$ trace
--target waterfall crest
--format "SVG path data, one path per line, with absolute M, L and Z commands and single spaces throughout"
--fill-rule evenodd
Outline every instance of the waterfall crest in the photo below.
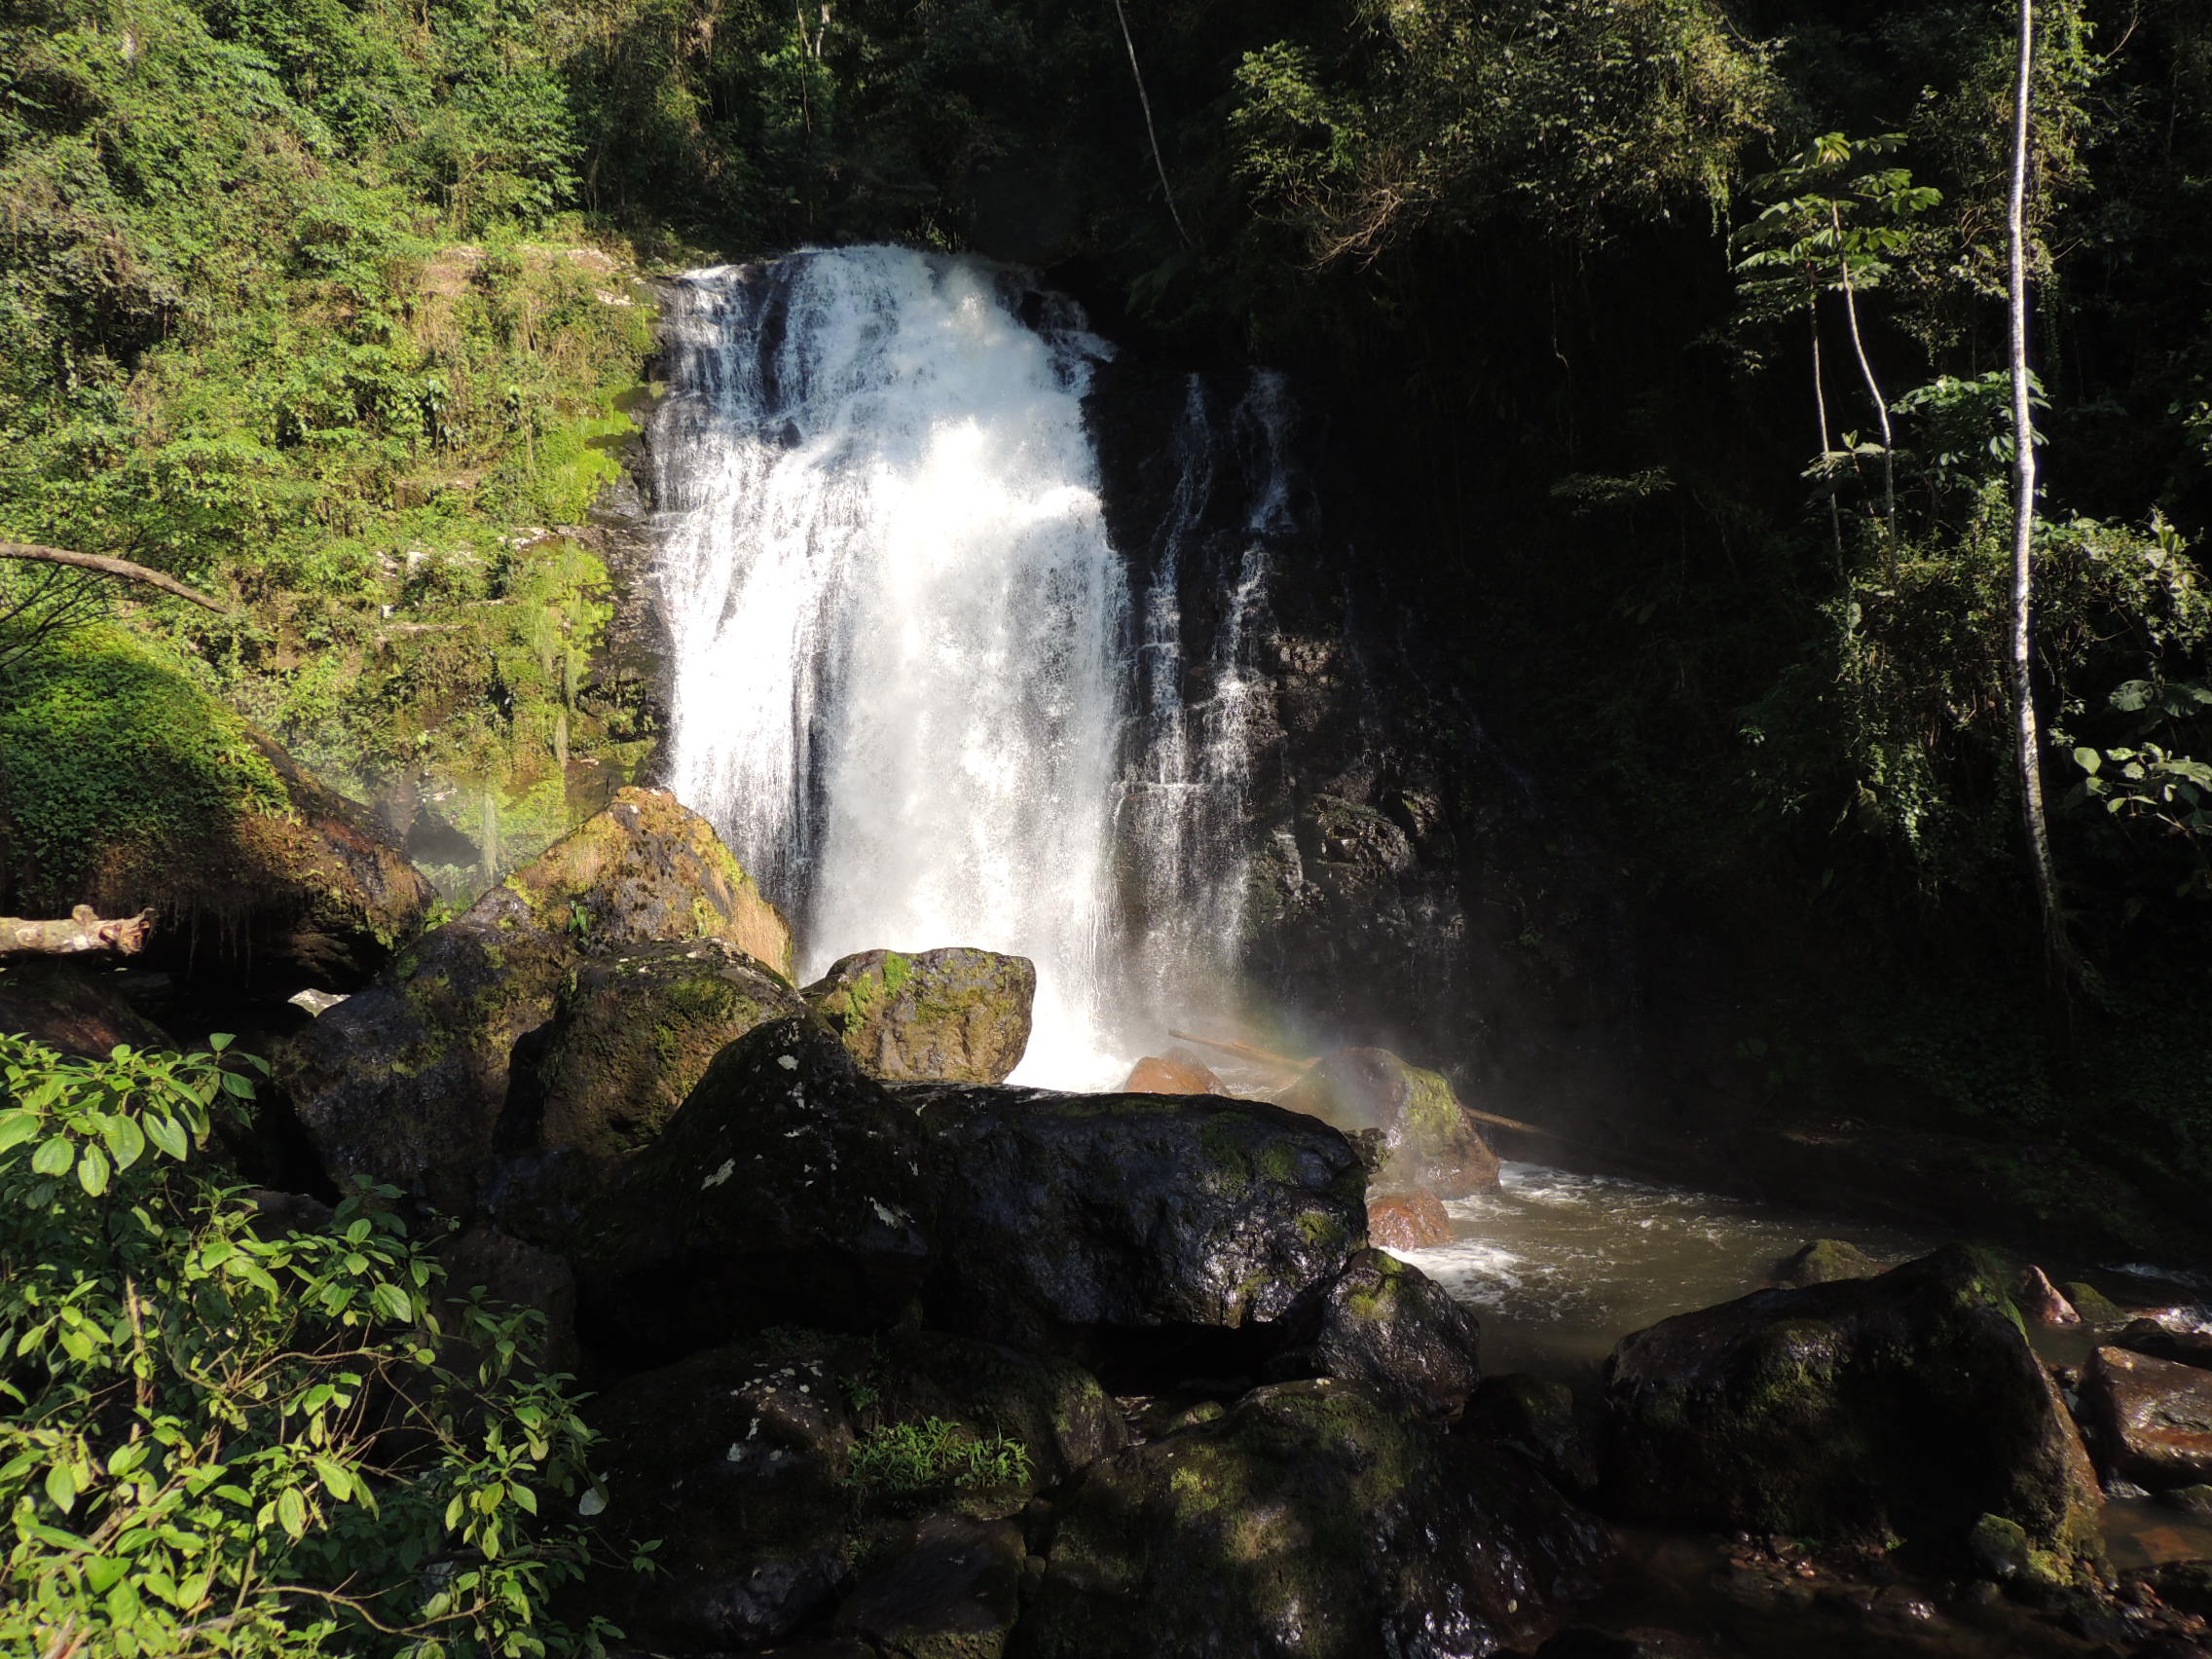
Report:
M 877 246 L 802 252 L 763 266 L 694 271 L 676 283 L 666 327 L 671 393 L 655 419 L 664 598 L 674 650 L 673 787 L 715 824 L 796 926 L 805 977 L 855 949 L 970 944 L 1030 956 L 1040 973 L 1035 1030 L 1020 1081 L 1108 1088 L 1199 981 L 1232 977 L 1242 918 L 1247 753 L 1263 682 L 1252 663 L 1266 613 L 1267 543 L 1291 513 L 1279 380 L 1256 374 L 1229 397 L 1197 381 L 1173 445 L 1177 502 L 1152 544 L 1140 597 L 1107 532 L 1084 400 L 1110 350 L 1072 303 L 985 262 Z M 1182 594 L 1195 579 L 1219 593 L 1206 628 L 1195 634 Z

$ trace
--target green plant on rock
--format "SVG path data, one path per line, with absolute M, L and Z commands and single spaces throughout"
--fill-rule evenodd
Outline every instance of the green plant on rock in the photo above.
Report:
M 265 1064 L 228 1051 L 226 1037 L 193 1055 L 117 1050 L 104 1061 L 66 1059 L 20 1036 L 0 1040 L 0 1649 L 28 1654 L 199 1656 L 387 1655 L 429 1659 L 602 1651 L 602 1629 L 571 1631 L 548 1615 L 548 1595 L 584 1566 L 582 1534 L 556 1510 L 589 1487 L 583 1459 L 591 1440 L 565 1383 L 532 1365 L 541 1315 L 444 1298 L 439 1265 L 407 1233 L 385 1189 L 355 1193 L 324 1220 L 281 1226 L 212 1169 L 204 1148 L 218 1122 L 240 1114 Z
M 846 1479 L 854 1488 L 896 1497 L 949 1489 L 967 1490 L 1026 1484 L 1032 1475 L 1032 1460 L 1025 1445 L 1003 1435 L 980 1435 L 959 1424 L 930 1416 L 917 1422 L 883 1424 L 865 1432 L 851 1454 Z

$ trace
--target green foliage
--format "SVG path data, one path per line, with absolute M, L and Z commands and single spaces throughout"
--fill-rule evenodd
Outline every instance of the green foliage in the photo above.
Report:
M 919 1421 L 883 1424 L 864 1432 L 851 1454 L 847 1475 L 848 1484 L 865 1491 L 898 1497 L 953 1489 L 977 1489 L 1025 1484 L 1032 1474 L 1031 1456 L 1022 1442 L 1000 1435 L 979 1435 L 962 1425 L 932 1417 Z
M 140 640 L 108 626 L 80 633 L 20 663 L 0 686 L 0 821 L 6 821 L 18 858 L 28 860 L 41 897 L 62 902 L 81 890 L 91 861 L 103 856 L 173 857 L 219 838 L 242 814 L 289 812 L 289 795 L 239 717 L 201 687 L 173 659 Z
M 1353 8 L 1352 48 L 1325 57 L 1311 46 L 1288 40 L 1246 54 L 1237 72 L 1237 103 L 1229 123 L 1260 211 L 1297 231 L 1315 264 L 1372 256 L 1427 224 L 1457 230 L 1511 213 L 1557 237 L 1593 239 L 1631 216 L 1666 214 L 1677 202 L 1701 201 L 1716 212 L 1729 201 L 1739 152 L 1769 127 L 1781 88 L 1769 70 L 1770 48 L 1744 38 L 1723 10 L 1706 0 L 1573 0 L 1497 5 L 1469 0 L 1371 4 Z
M 208 1166 L 207 1140 L 218 1120 L 239 1115 L 267 1065 L 225 1051 L 182 1055 L 115 1051 L 106 1061 L 68 1060 L 24 1038 L 0 1038 L 0 1503 L 9 1517 L 0 1640 L 11 1651 L 153 1655 L 533 1655 L 601 1648 L 600 1632 L 571 1633 L 547 1614 L 547 1595 L 585 1564 L 581 1531 L 554 1511 L 586 1488 L 589 1438 L 561 1379 L 532 1366 L 540 1316 L 447 1297 L 437 1262 L 408 1236 L 386 1190 L 356 1193 L 323 1223 L 280 1228 Z

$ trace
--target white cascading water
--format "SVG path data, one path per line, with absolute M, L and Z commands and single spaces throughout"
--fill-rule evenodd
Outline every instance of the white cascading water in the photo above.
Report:
M 683 279 L 671 330 L 673 398 L 655 434 L 665 524 L 664 591 L 675 646 L 674 788 L 720 829 L 766 890 L 793 909 L 808 976 L 856 949 L 971 944 L 1030 956 L 1040 976 L 1034 1031 L 1022 1078 L 1079 1088 L 1114 1082 L 1099 1037 L 1111 1001 L 1110 814 L 1121 731 L 1126 580 L 1101 521 L 1096 463 L 1081 413 L 1092 364 L 1108 353 L 1070 306 L 1025 325 L 1022 287 L 991 266 L 880 246 L 802 253 L 765 267 L 702 271 Z
M 715 824 L 797 927 L 804 977 L 856 950 L 970 944 L 1030 956 L 1040 977 L 1033 1038 L 1017 1080 L 1072 1088 L 1111 1088 L 1158 1027 L 1233 979 L 1243 906 L 1247 749 L 1271 535 L 1290 528 L 1280 378 L 1256 373 L 1234 407 L 1218 410 L 1197 379 L 1175 441 L 1181 480 L 1138 606 L 1100 511 L 1098 462 L 1083 418 L 1093 366 L 1111 354 L 1073 304 L 984 262 L 873 246 L 799 253 L 765 266 L 692 272 L 677 284 L 667 324 L 671 390 L 653 429 L 663 533 L 663 596 L 674 645 L 674 788 Z M 1233 538 L 1198 576 L 1227 589 L 1211 639 L 1192 643 L 1178 601 L 1179 561 L 1224 514 Z

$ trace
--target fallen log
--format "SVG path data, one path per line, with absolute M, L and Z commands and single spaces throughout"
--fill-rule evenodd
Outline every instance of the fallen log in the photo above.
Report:
M 154 912 L 150 909 L 129 918 L 101 919 L 91 905 L 79 904 L 68 918 L 49 920 L 0 917 L 0 959 L 15 956 L 85 954 L 110 952 L 128 956 L 140 951 L 152 927 Z
M 221 614 L 230 614 L 230 607 L 166 573 L 129 561 L 111 556 L 91 554 L 42 544 L 0 540 L 0 559 L 33 562 L 86 570 L 156 588 Z

